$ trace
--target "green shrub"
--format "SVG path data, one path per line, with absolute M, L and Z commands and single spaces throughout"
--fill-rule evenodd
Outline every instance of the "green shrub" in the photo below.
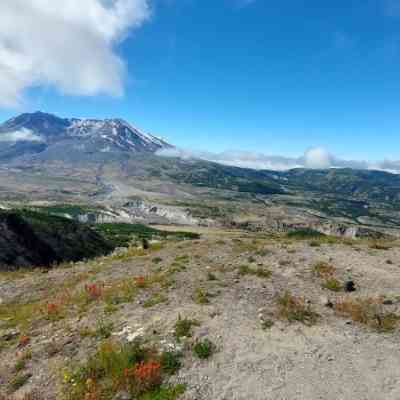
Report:
M 185 392 L 187 386 L 180 384 L 173 386 L 162 386 L 159 388 L 149 393 L 144 394 L 137 399 L 139 400 L 175 400 L 179 397 Z
M 192 328 L 193 326 L 197 326 L 199 325 L 197 321 L 186 318 L 181 318 L 180 314 L 175 324 L 175 336 L 178 340 L 179 339 L 183 337 L 191 337 L 192 335 Z
M 28 382 L 32 375 L 29 373 L 25 373 L 27 374 L 19 374 L 15 376 L 10 380 L 9 385 L 9 390 L 10 392 L 14 392 L 21 388 L 23 386 Z
M 326 236 L 322 233 L 313 229 L 309 228 L 305 228 L 303 229 L 298 229 L 291 231 L 287 233 L 287 237 L 293 239 L 305 240 L 308 239 L 322 238 Z
M 21 370 L 25 369 L 26 365 L 26 360 L 24 359 L 21 359 L 17 360 L 17 361 L 14 366 L 14 371 L 17 372 L 21 371 Z
M 197 288 L 194 293 L 193 298 L 194 302 L 202 305 L 207 304 L 210 302 L 209 298 L 209 294 L 205 290 L 201 288 Z
M 156 293 L 156 294 L 153 295 L 143 303 L 143 307 L 145 308 L 149 308 L 153 307 L 158 304 L 164 303 L 168 301 L 167 297 L 164 296 L 164 295 Z
M 321 285 L 325 288 L 332 291 L 339 292 L 343 290 L 343 286 L 336 278 L 332 277 L 331 278 L 327 278 L 323 284 Z
M 181 367 L 181 360 L 182 354 L 180 353 L 171 351 L 167 351 L 162 354 L 160 360 L 162 370 L 166 373 L 171 375 L 176 373 Z
M 175 232 L 161 231 L 142 224 L 116 223 L 105 223 L 101 224 L 95 224 L 92 228 L 114 243 L 115 246 L 120 247 L 127 247 L 136 239 L 144 239 L 149 240 L 155 238 L 160 238 L 165 239 L 174 238 L 179 240 L 192 239 L 197 239 L 201 236 L 197 233 L 185 232 Z
M 201 359 L 206 359 L 210 357 L 213 353 L 215 348 L 214 344 L 208 339 L 205 339 L 201 341 L 200 340 L 195 343 L 193 347 L 193 351 L 196 356 Z
M 124 344 L 116 343 L 108 340 L 101 343 L 95 354 L 92 355 L 85 363 L 73 366 L 64 372 L 64 396 L 66 400 L 84 400 L 94 393 L 97 393 L 99 399 L 106 399 L 113 398 L 113 396 L 120 388 L 124 388 L 134 395 L 140 395 L 146 391 L 156 389 L 147 382 L 143 384 L 139 381 L 127 382 L 126 380 L 130 375 L 126 374 L 141 363 L 153 360 L 157 360 L 154 349 L 149 347 L 144 347 L 141 342 L 137 341 L 132 343 Z
M 98 337 L 104 339 L 106 339 L 110 337 L 112 333 L 114 327 L 112 322 L 106 322 L 103 320 L 99 320 L 97 324 L 96 335 Z
M 271 271 L 265 268 L 260 267 L 256 268 L 251 268 L 250 266 L 246 265 L 241 265 L 239 268 L 239 274 L 243 276 L 246 275 L 253 275 L 262 278 L 269 278 L 271 275 Z

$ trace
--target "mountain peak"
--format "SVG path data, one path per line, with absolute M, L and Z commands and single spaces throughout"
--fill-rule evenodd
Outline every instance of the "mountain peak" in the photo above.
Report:
M 87 154 L 93 154 L 97 152 L 106 153 L 153 153 L 161 149 L 173 147 L 162 139 L 142 131 L 123 119 L 119 118 L 100 119 L 62 118 L 55 115 L 39 111 L 32 113 L 25 113 L 11 119 L 0 125 L 0 161 L 3 148 L 13 146 L 22 140 L 29 143 L 29 141 L 37 142 L 39 138 L 41 143 L 47 146 L 40 146 L 41 152 L 52 146 L 57 146 L 64 151 L 80 151 Z M 24 149 L 28 148 L 27 153 L 31 154 L 37 152 L 25 145 Z

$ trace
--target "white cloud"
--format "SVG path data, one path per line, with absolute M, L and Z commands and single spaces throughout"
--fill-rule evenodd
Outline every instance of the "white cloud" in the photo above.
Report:
M 42 142 L 43 138 L 40 136 L 32 132 L 31 130 L 23 128 L 23 129 L 17 131 L 1 133 L 0 136 L 0 142 L 12 142 L 23 141 Z
M 319 169 L 324 169 L 328 168 L 332 166 L 332 157 L 327 150 L 321 147 L 316 147 L 308 149 L 305 153 L 304 158 L 304 165 L 306 168 Z
M 285 170 L 303 167 L 302 158 L 297 159 L 278 156 L 271 156 L 260 153 L 241 151 L 225 151 L 220 153 L 216 153 L 200 151 L 195 151 L 176 148 L 171 149 L 164 149 L 157 152 L 158 155 L 168 157 L 175 157 L 185 159 L 199 159 L 227 165 L 245 168 L 256 169 Z
M 304 156 L 296 157 L 273 156 L 255 152 L 233 151 L 226 151 L 221 153 L 203 152 L 181 149 L 177 148 L 161 150 L 157 154 L 161 156 L 172 157 L 176 157 L 184 159 L 199 159 L 237 167 L 255 169 L 260 170 L 264 169 L 268 170 L 283 171 L 298 168 L 323 169 L 334 168 L 347 168 L 360 169 L 379 170 L 394 173 L 400 173 L 400 161 L 395 161 L 387 160 L 370 162 L 370 161 L 345 160 L 335 157 L 327 150 L 321 147 L 312 147 L 305 151 Z
M 22 101 L 24 90 L 37 85 L 53 85 L 64 94 L 81 95 L 94 95 L 100 93 L 119 95 L 123 93 L 124 64 L 115 51 L 115 47 L 132 29 L 140 27 L 150 16 L 149 0 L 0 0 L 0 106 L 16 106 Z

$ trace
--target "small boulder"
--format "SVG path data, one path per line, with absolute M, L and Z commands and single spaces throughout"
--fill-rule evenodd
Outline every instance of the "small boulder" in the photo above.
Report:
M 132 397 L 128 392 L 121 390 L 113 397 L 113 400 L 132 400 Z
M 331 308 L 333 308 L 333 304 L 331 300 L 327 297 L 326 296 L 322 296 L 320 299 L 321 304 L 326 307 Z
M 356 289 L 354 281 L 350 280 L 345 283 L 345 291 L 348 292 L 352 292 L 356 291 Z

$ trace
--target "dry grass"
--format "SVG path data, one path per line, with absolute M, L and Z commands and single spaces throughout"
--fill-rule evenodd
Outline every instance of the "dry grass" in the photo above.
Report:
M 239 275 L 245 276 L 246 275 L 253 275 L 262 278 L 269 278 L 271 275 L 271 271 L 264 267 L 261 267 L 253 268 L 247 265 L 241 265 L 239 268 Z
M 148 249 L 144 249 L 139 247 L 133 246 L 114 253 L 109 256 L 102 258 L 106 261 L 124 261 L 134 257 L 141 257 L 146 256 L 154 252 L 161 250 L 163 247 L 163 243 L 152 243 Z
M 20 396 L 18 399 L 21 400 L 45 400 L 43 396 L 37 391 L 34 391 L 23 395 L 22 399 Z M 2 395 L 0 393 L 0 400 L 17 400 L 17 398 L 16 397 L 12 396 Z
M 234 253 L 247 253 L 252 252 L 257 254 L 261 249 L 260 248 L 261 244 L 256 240 L 246 240 L 236 239 L 232 242 L 234 243 L 233 250 Z
M 343 286 L 341 282 L 339 281 L 334 277 L 329 277 L 322 283 L 322 287 L 335 292 L 339 292 L 343 290 Z
M 40 302 L 33 302 L 31 303 L 16 303 L 0 304 L 0 320 L 3 321 L 3 327 L 9 328 L 18 326 L 24 331 L 29 328 L 32 317 L 40 312 Z
M 325 262 L 321 261 L 313 265 L 312 270 L 315 275 L 321 278 L 325 278 L 333 276 L 336 272 L 336 269 L 331 265 Z
M 335 277 L 336 271 L 335 267 L 325 262 L 319 262 L 314 264 L 312 268 L 313 274 L 319 278 L 323 279 L 321 286 L 326 289 L 336 292 L 343 290 L 343 284 Z
M 197 304 L 203 305 L 205 304 L 209 304 L 210 302 L 209 296 L 210 298 L 210 296 L 208 292 L 202 288 L 196 288 L 193 295 L 193 301 Z
M 150 308 L 155 306 L 159 304 L 168 302 L 168 298 L 162 294 L 158 293 L 156 293 L 151 296 L 151 297 L 144 301 L 143 306 L 145 308 Z
M 185 318 L 183 318 L 179 315 L 174 328 L 174 334 L 177 340 L 179 340 L 184 337 L 191 337 L 192 335 L 192 328 L 196 326 L 199 326 L 199 322 L 193 319 Z
M 388 313 L 383 310 L 382 299 L 380 298 L 371 298 L 357 299 L 345 298 L 338 301 L 334 306 L 335 310 L 338 315 L 350 318 L 355 322 L 368 326 L 380 332 L 388 332 L 392 331 L 397 327 L 400 317 L 393 313 Z
M 393 245 L 392 243 L 387 241 L 381 240 L 374 240 L 369 243 L 369 248 L 377 250 L 390 250 Z
M 306 303 L 305 299 L 302 297 L 297 297 L 293 296 L 289 291 L 284 294 L 277 299 L 278 307 L 277 316 L 282 319 L 288 320 L 290 322 L 300 322 L 308 326 L 314 325 L 318 321 L 319 317 L 317 313 L 313 311 L 310 305 Z

